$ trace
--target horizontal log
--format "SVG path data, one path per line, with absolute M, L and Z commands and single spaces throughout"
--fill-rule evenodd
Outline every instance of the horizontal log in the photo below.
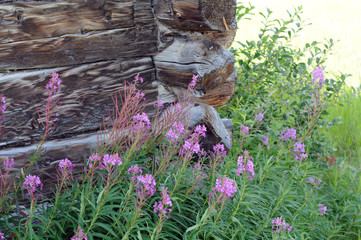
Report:
M 76 34 L 66 35 L 59 37 L 4 44 L 0 44 L 0 70 L 8 70 L 31 69 L 55 67 L 74 65 L 105 60 L 112 60 L 126 56 L 128 57 L 149 56 L 154 55 L 157 51 L 157 38 L 152 32 L 157 27 L 154 25 L 150 25 L 149 28 L 138 33 L 135 27 L 123 29 L 110 30 L 98 33 Z
M 155 11 L 155 15 L 160 22 L 168 26 L 170 26 L 176 29 L 180 29 L 190 31 L 223 31 L 228 29 L 228 25 L 230 25 L 235 21 L 236 5 L 236 0 L 174 0 L 170 1 L 164 0 L 156 0 L 154 4 Z
M 97 143 L 98 133 L 93 133 L 89 134 L 83 134 L 69 138 L 48 141 L 43 145 L 44 151 L 42 154 L 42 158 L 36 162 L 31 169 L 31 174 L 39 175 L 44 185 L 44 190 L 42 193 L 47 196 L 52 193 L 52 191 L 56 185 L 56 180 L 58 164 L 60 160 L 67 158 L 72 161 L 75 165 L 73 172 L 75 176 L 79 176 L 83 172 L 84 166 L 84 158 L 90 156 L 91 152 L 95 151 Z M 18 147 L 0 150 L 0 162 L 8 159 L 13 158 L 15 163 L 10 173 L 19 172 L 24 167 L 28 166 L 30 157 L 35 153 L 37 148 L 36 143 L 29 146 Z
M 102 4 L 98 3 L 101 1 L 83 1 L 78 0 L 74 1 L 52 2 L 20 2 L 0 4 L 0 42 L 5 43 L 46 38 L 52 38 L 61 36 L 67 34 L 81 34 L 93 31 L 97 31 L 124 28 L 135 26 L 133 12 L 134 4 L 132 0 L 126 0 L 120 1 L 112 0 L 102 1 Z
M 60 96 L 62 105 L 58 110 L 59 114 L 58 118 L 59 120 L 52 137 L 57 138 L 98 130 L 103 117 L 109 114 L 108 110 L 113 106 L 111 97 L 124 86 L 124 80 L 128 80 L 132 81 L 135 75 L 139 73 L 144 78 L 145 82 L 141 85 L 147 98 L 152 99 L 156 99 L 157 91 L 157 87 L 153 87 L 151 83 L 155 80 L 154 71 L 155 73 L 151 57 L 143 58 L 129 58 L 112 61 L 101 62 L 76 66 L 9 74 L 0 75 L 0 89 L 6 96 L 7 101 L 6 118 L 3 126 L 5 130 L 0 136 L 0 148 L 4 148 L 12 145 L 20 145 L 29 144 L 39 140 L 42 134 L 43 130 L 38 118 L 37 110 L 44 106 L 46 97 L 45 92 L 45 86 L 48 82 L 50 73 L 56 70 L 62 80 Z

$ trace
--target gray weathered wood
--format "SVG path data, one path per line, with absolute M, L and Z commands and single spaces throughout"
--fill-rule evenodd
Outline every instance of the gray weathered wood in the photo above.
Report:
M 34 174 L 39 174 L 47 186 L 53 185 L 57 162 L 66 157 L 77 163 L 76 172 L 81 172 L 84 158 L 95 144 L 94 140 L 103 118 L 107 117 L 113 105 L 112 96 L 124 87 L 124 80 L 132 81 L 135 75 L 139 74 L 145 81 L 140 86 L 147 98 L 146 112 L 151 116 L 155 113 L 153 105 L 160 97 L 166 104 L 175 101 L 187 87 L 195 74 L 200 76 L 194 95 L 196 105 L 192 110 L 192 125 L 205 124 L 209 130 L 203 146 L 207 149 L 211 149 L 211 145 L 221 142 L 229 149 L 232 143 L 232 127 L 231 120 L 221 120 L 214 108 L 224 105 L 233 94 L 236 76 L 234 66 L 235 60 L 233 55 L 227 50 L 234 38 L 236 30 L 235 18 L 236 0 L 46 0 L 36 1 L 0 0 L 0 94 L 4 94 L 7 100 L 6 119 L 3 125 L 5 131 L 0 136 L 0 161 L 14 156 L 16 163 L 14 171 L 28 164 L 28 160 L 40 139 L 43 131 L 36 110 L 44 106 L 45 93 L 44 89 L 52 72 L 57 71 L 62 81 L 60 96 L 62 104 L 59 110 L 58 123 L 45 146 L 44 158 L 32 169 Z
M 135 75 L 140 74 L 145 80 L 143 86 L 146 97 L 157 94 L 157 88 L 153 87 L 151 83 L 155 80 L 153 64 L 150 57 L 141 58 L 119 59 L 116 61 L 108 61 L 69 67 L 65 67 L 53 69 L 48 69 L 19 73 L 7 74 L 0 77 L 0 88 L 7 98 L 8 105 L 4 124 L 6 131 L 0 135 L 0 147 L 4 147 L 4 145 L 16 145 L 28 143 L 33 143 L 40 140 L 43 132 L 43 129 L 39 122 L 37 110 L 44 106 L 47 95 L 45 93 L 45 87 L 52 71 L 58 72 L 62 81 L 62 89 L 60 93 L 61 105 L 59 109 L 58 122 L 52 137 L 57 138 L 97 130 L 104 116 L 108 116 L 108 111 L 113 105 L 111 97 L 119 90 L 121 90 L 124 84 L 124 80 L 128 80 L 132 81 Z

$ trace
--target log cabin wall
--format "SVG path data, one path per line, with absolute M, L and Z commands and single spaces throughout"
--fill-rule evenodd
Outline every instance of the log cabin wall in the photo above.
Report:
M 193 110 L 192 124 L 205 123 L 210 130 L 207 136 L 209 143 L 223 142 L 230 149 L 232 126 L 230 120 L 220 119 L 214 108 L 224 105 L 233 94 L 236 76 L 234 66 L 235 58 L 227 49 L 233 41 L 236 30 L 236 0 L 52 0 L 30 1 L 0 0 L 0 94 L 4 94 L 7 101 L 6 118 L 3 124 L 5 130 L 0 136 L 0 161 L 9 158 L 15 158 L 14 170 L 22 168 L 36 148 L 36 144 L 41 138 L 43 131 L 36 110 L 42 106 L 46 97 L 44 88 L 52 72 L 58 72 L 62 82 L 60 95 L 62 104 L 59 110 L 58 123 L 45 147 L 45 158 L 38 162 L 33 172 L 47 178 L 51 178 L 58 161 L 66 157 L 79 164 L 79 171 L 86 155 L 96 142 L 96 135 L 103 117 L 108 115 L 108 110 L 112 105 L 112 97 L 118 90 L 123 88 L 124 80 L 131 80 L 139 73 L 145 81 L 141 86 L 148 100 L 148 105 L 152 107 L 158 96 L 165 101 L 173 98 L 179 89 L 186 88 L 194 75 L 199 75 L 197 106 Z M 151 108 L 147 108 L 152 116 Z

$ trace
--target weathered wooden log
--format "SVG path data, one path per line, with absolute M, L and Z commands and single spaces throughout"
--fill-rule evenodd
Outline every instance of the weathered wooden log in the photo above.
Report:
M 16 163 L 13 171 L 18 170 L 28 164 L 28 160 L 42 136 L 43 129 L 37 112 L 44 104 L 45 95 L 44 88 L 52 72 L 58 72 L 62 80 L 60 96 L 62 104 L 58 111 L 58 123 L 45 145 L 44 158 L 37 163 L 32 170 L 48 183 L 53 183 L 56 163 L 63 158 L 67 157 L 77 164 L 77 172 L 81 171 L 84 158 L 96 144 L 96 136 L 103 118 L 108 116 L 110 110 L 113 106 L 112 96 L 124 87 L 124 80 L 130 81 L 139 73 L 144 80 L 140 87 L 144 92 L 148 102 L 145 110 L 151 117 L 154 112 L 153 104 L 159 99 L 169 103 L 175 100 L 191 81 L 193 75 L 200 75 L 194 94 L 196 105 L 190 112 L 193 114 L 191 127 L 197 124 L 205 124 L 209 130 L 203 146 L 210 149 L 211 145 L 222 142 L 227 148 L 231 147 L 232 121 L 220 119 L 215 109 L 225 104 L 233 94 L 235 83 L 234 56 L 224 48 L 229 47 L 235 35 L 235 24 L 236 0 L 230 0 L 52 0 L 32 1 L 0 0 L 0 94 L 4 94 L 7 100 L 6 118 L 3 126 L 5 131 L 0 135 L 0 160 L 14 157 Z

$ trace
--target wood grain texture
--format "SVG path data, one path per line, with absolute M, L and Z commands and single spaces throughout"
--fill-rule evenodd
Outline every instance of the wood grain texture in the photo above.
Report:
M 204 123 L 208 130 L 204 143 L 205 150 L 211 150 L 212 145 L 222 143 L 230 150 L 232 143 L 232 120 L 221 120 L 215 109 L 225 104 L 233 94 L 236 77 L 234 66 L 235 58 L 226 48 L 230 46 L 235 34 L 235 0 L 39 0 L 0 0 L 0 93 L 5 95 L 7 100 L 6 119 L 4 123 L 5 131 L 0 136 L 0 161 L 11 157 L 15 157 L 15 171 L 28 164 L 29 158 L 35 150 L 43 132 L 36 110 L 44 106 L 44 101 L 47 96 L 44 90 L 52 72 L 57 71 L 62 80 L 61 101 L 62 105 L 58 110 L 58 123 L 45 146 L 44 158 L 37 163 L 31 173 L 39 175 L 45 183 L 44 191 L 49 194 L 54 183 L 57 163 L 66 156 L 76 164 L 75 173 L 80 174 L 83 168 L 84 157 L 89 155 L 91 148 L 95 147 L 97 132 L 104 117 L 108 117 L 109 111 L 113 106 L 112 96 L 124 87 L 124 80 L 131 81 L 139 72 L 145 81 L 140 87 L 145 94 L 148 102 L 145 110 L 151 117 L 154 112 L 152 105 L 156 102 L 158 97 L 168 104 L 176 100 L 192 79 L 192 75 L 200 75 L 197 87 L 193 92 L 197 105 L 191 109 L 191 126 Z
M 227 25 L 232 25 L 235 19 L 236 7 L 236 0 L 173 0 L 169 1 L 165 0 L 154 0 L 155 11 L 155 15 L 160 22 L 173 28 L 182 30 L 203 32 L 210 31 L 223 31 L 227 29 Z
M 198 40 L 190 39 L 176 39 L 171 45 L 158 55 L 154 57 L 154 62 L 156 67 L 158 80 L 168 86 L 176 86 L 187 87 L 191 80 L 193 75 L 198 75 L 200 84 L 199 90 L 203 92 L 204 97 L 201 98 L 201 101 L 215 107 L 219 107 L 225 104 L 233 94 L 235 81 L 234 56 L 229 52 L 209 39 Z M 177 81 L 173 81 L 176 76 Z
M 55 67 L 88 63 L 105 60 L 113 60 L 125 56 L 129 57 L 150 56 L 154 54 L 157 50 L 156 40 L 151 33 L 151 30 L 142 34 L 135 34 L 135 28 L 116 30 L 110 30 L 99 33 L 90 33 L 82 35 L 77 34 L 73 35 L 65 35 L 60 37 L 4 44 L 0 44 L 0 69 L 5 70 L 18 70 Z
M 82 134 L 69 138 L 49 141 L 45 143 L 42 157 L 32 168 L 31 173 L 39 176 L 44 184 L 44 188 L 43 195 L 49 196 L 56 185 L 57 170 L 59 161 L 65 158 L 67 158 L 72 161 L 75 165 L 73 172 L 76 177 L 79 177 L 83 171 L 85 158 L 89 156 L 92 151 L 94 151 L 97 143 L 97 132 L 89 134 Z M 0 150 L 0 162 L 1 162 L 10 158 L 14 158 L 15 164 L 11 170 L 11 174 L 20 171 L 20 169 L 29 164 L 29 158 L 33 155 L 37 148 L 35 144 L 31 145 Z
M 150 1 L 139 0 L 135 1 L 105 1 L 100 7 L 93 3 L 81 1 L 48 3 L 49 2 L 0 4 L 0 59 L 0 71 L 9 70 L 20 70 L 66 66 L 108 60 L 114 60 L 125 56 L 130 57 L 153 56 L 158 52 L 157 26 L 153 15 Z M 18 20 L 12 18 L 19 12 Z
M 101 4 L 95 1 L 84 1 L 77 0 L 73 1 L 53 2 L 19 2 L 0 4 L 0 42 L 5 43 L 46 38 L 52 38 L 61 36 L 67 34 L 81 34 L 93 31 L 98 31 L 131 27 L 135 25 L 133 11 L 133 1 L 129 0 L 118 1 L 114 0 L 105 1 Z
M 57 137 L 72 135 L 99 129 L 99 125 L 102 121 L 103 116 L 108 116 L 108 111 L 112 106 L 112 97 L 117 91 L 122 89 L 125 80 L 133 80 L 134 76 L 139 73 L 145 80 L 144 84 L 140 87 L 146 89 L 145 93 L 147 97 L 156 99 L 157 92 L 157 88 L 152 86 L 151 82 L 155 80 L 154 71 L 154 67 L 150 57 L 144 58 L 136 58 L 120 59 L 116 61 L 107 61 L 77 66 L 9 74 L 4 75 L 0 77 L 0 88 L 6 95 L 8 105 L 6 119 L 4 123 L 5 131 L 0 137 L 0 148 L 4 148 L 8 145 L 31 143 L 39 140 L 43 130 L 40 124 L 36 110 L 41 108 L 45 103 L 45 86 L 48 81 L 50 73 L 57 70 L 62 81 L 62 88 L 60 97 L 62 105 L 59 109 L 59 122 L 52 136 Z

